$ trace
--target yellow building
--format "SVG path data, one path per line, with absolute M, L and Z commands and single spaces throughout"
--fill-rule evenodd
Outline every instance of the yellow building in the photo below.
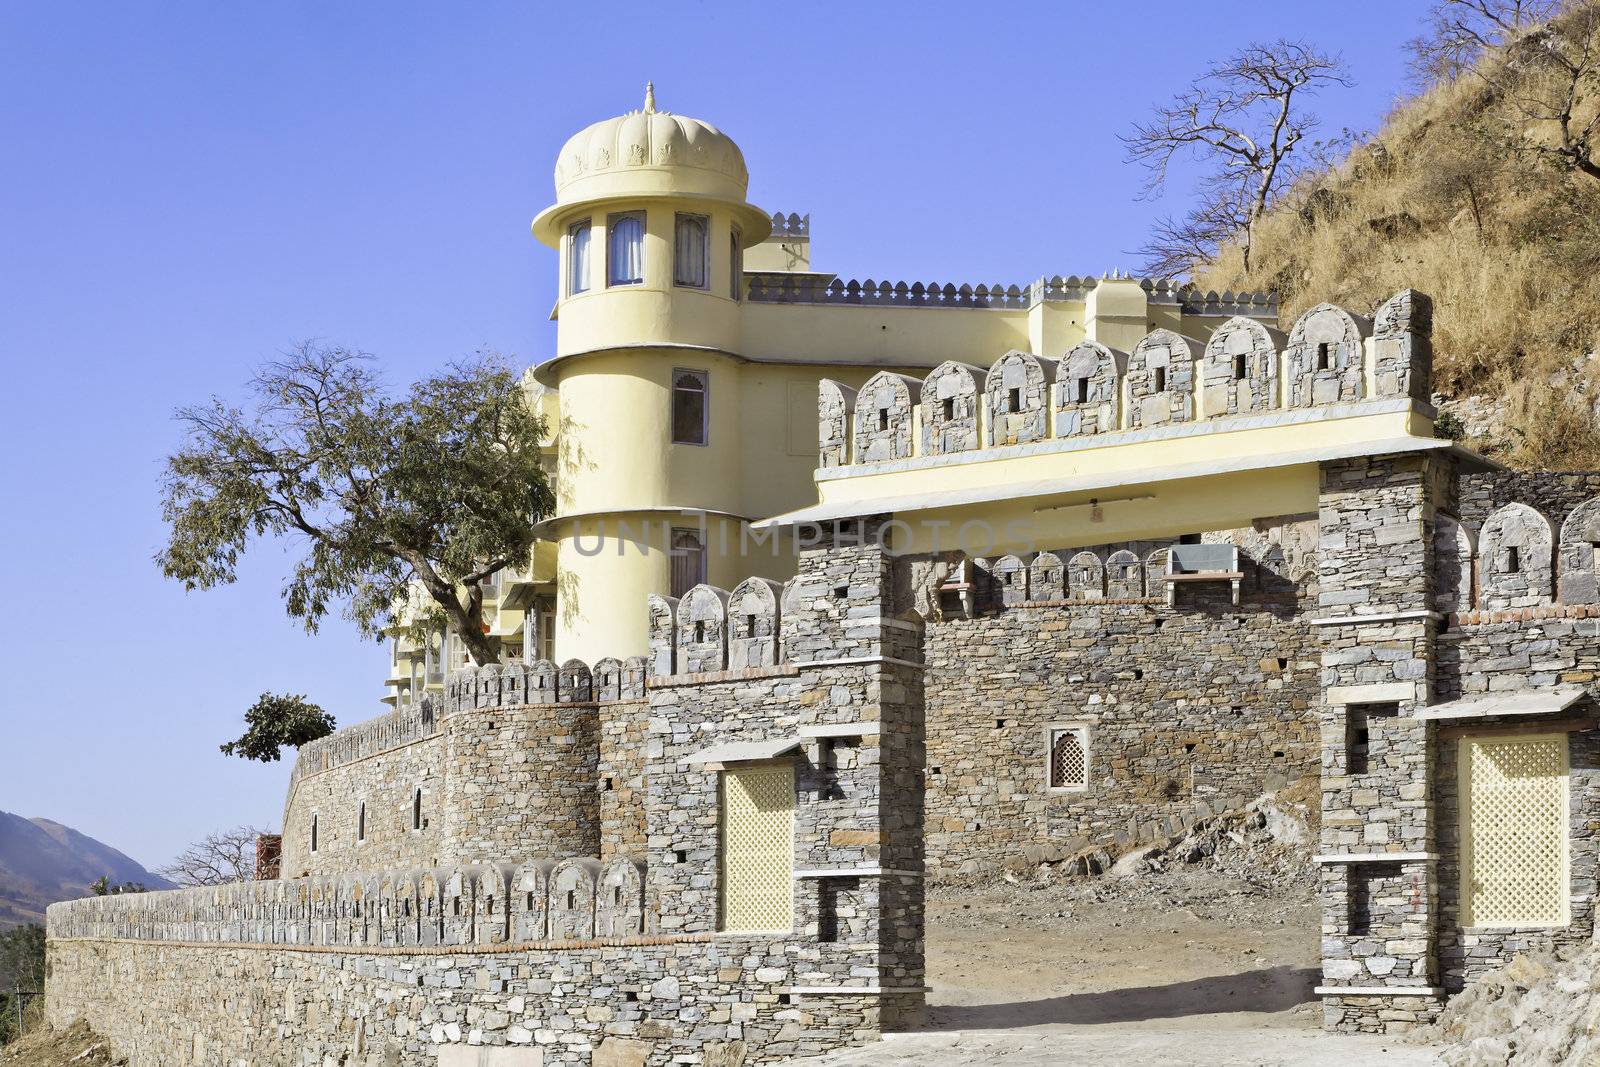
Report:
M 501 576 L 485 594 L 512 658 L 595 661 L 645 652 L 647 594 L 677 595 L 702 580 L 728 589 L 751 574 L 782 579 L 794 570 L 790 524 L 758 522 L 821 502 L 833 505 L 879 491 L 880 483 L 819 454 L 818 388 L 826 378 L 848 393 L 886 369 L 916 382 L 951 360 L 979 376 L 1009 352 L 1060 360 L 1083 341 L 1097 342 L 1123 361 L 1151 331 L 1169 330 L 1200 345 L 1234 315 L 1276 324 L 1276 300 L 1263 294 L 1202 294 L 1168 281 L 1119 276 L 1046 278 L 1023 285 L 851 281 L 812 267 L 810 216 L 766 212 L 747 201 L 748 171 L 736 142 L 707 122 L 657 109 L 649 88 L 642 109 L 593 124 L 570 138 L 556 157 L 554 202 L 535 217 L 532 234 L 560 257 L 556 353 L 530 370 L 527 389 L 548 417 L 559 512 L 543 525 L 531 573 Z M 443 652 L 395 641 L 389 702 L 442 682 L 444 667 L 465 662 L 463 652 L 446 638 Z M 939 470 L 934 481 L 949 488 L 965 477 L 990 484 L 994 473 Z M 897 493 L 929 476 L 901 469 L 880 488 Z M 924 427 L 920 404 L 914 404 L 906 432 L 914 438 Z M 1023 461 L 1003 473 L 1031 477 L 1040 463 Z

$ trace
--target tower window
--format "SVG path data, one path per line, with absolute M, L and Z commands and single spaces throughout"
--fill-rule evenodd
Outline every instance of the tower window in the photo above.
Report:
M 590 244 L 592 229 L 591 220 L 585 219 L 570 226 L 568 233 L 568 294 L 575 295 L 587 291 L 590 286 Z
M 364 803 L 361 803 L 358 810 L 357 829 L 357 841 L 364 841 L 366 836 L 365 832 L 366 822 L 366 808 Z
M 1154 369 L 1154 391 L 1158 393 L 1166 391 L 1167 387 L 1167 369 L 1164 367 L 1158 367 Z
M 317 814 L 312 815 L 310 827 L 310 851 L 314 853 L 318 851 L 319 845 L 319 822 Z
M 708 375 L 705 371 L 677 369 L 673 372 L 672 399 L 672 442 L 705 446 L 708 439 Z
M 674 285 L 703 289 L 708 287 L 709 263 L 709 219 L 704 215 L 676 214 L 675 222 Z
M 1319 371 L 1326 371 L 1330 369 L 1330 344 L 1327 342 L 1319 342 L 1317 348 L 1317 360 L 1316 369 Z
M 1013 388 L 1008 390 L 1007 403 L 1007 410 L 1011 413 L 1018 413 L 1022 410 L 1021 399 L 1021 392 L 1020 388 Z
M 691 589 L 705 581 L 706 573 L 706 550 L 703 538 L 698 530 L 681 528 L 672 530 L 671 563 L 671 581 L 670 596 L 682 597 Z
M 730 242 L 730 295 L 733 300 L 738 301 L 742 300 L 743 256 L 741 233 L 737 227 L 731 230 Z
M 643 253 L 644 213 L 629 213 L 610 216 L 608 220 L 607 273 L 608 285 L 615 286 L 641 284 L 643 280 Z
M 412 816 L 413 830 L 420 830 L 422 827 L 422 802 L 423 796 L 421 787 L 417 787 L 414 791 Z

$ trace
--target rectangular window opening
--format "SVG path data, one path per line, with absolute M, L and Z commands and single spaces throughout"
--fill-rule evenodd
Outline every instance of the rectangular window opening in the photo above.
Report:
M 1158 367 L 1154 369 L 1154 392 L 1160 393 L 1166 391 L 1167 387 L 1167 369 L 1164 367 Z
M 1244 380 L 1246 377 L 1246 357 L 1242 354 L 1238 354 L 1233 357 L 1233 376 L 1235 380 Z
M 705 582 L 707 558 L 705 543 L 700 530 L 679 528 L 672 530 L 672 543 L 670 552 L 671 574 L 671 596 L 680 598 L 696 586 Z
M 731 231 L 730 242 L 730 297 L 737 302 L 742 300 L 743 276 L 743 254 L 741 233 L 736 227 Z
M 673 443 L 704 445 L 708 442 L 708 407 L 709 376 L 706 371 L 679 368 L 673 371 L 671 398 L 672 434 Z
M 1506 573 L 1511 574 L 1520 573 L 1520 550 L 1518 546 L 1508 546 L 1506 549 Z
M 1396 703 L 1354 704 L 1346 706 L 1347 774 L 1360 775 L 1370 773 L 1372 767 L 1373 745 L 1375 732 L 1381 754 L 1382 730 L 1377 725 L 1380 720 L 1397 718 L 1399 709 Z
M 610 216 L 608 220 L 607 265 L 607 284 L 611 286 L 634 285 L 643 283 L 643 258 L 644 214 L 636 212 Z
M 942 402 L 942 414 L 943 420 L 947 422 L 952 421 L 955 417 L 955 402 L 954 398 L 945 398 Z
M 1022 409 L 1021 396 L 1021 388 L 1013 388 L 1008 390 L 1007 407 L 1008 413 L 1020 413 Z
M 1330 369 L 1330 344 L 1327 342 L 1320 342 L 1317 347 L 1316 368 L 1319 371 L 1326 371 Z
M 745 638 L 752 639 L 757 637 L 757 616 L 754 614 L 750 614 L 745 617 Z
M 1369 936 L 1376 929 L 1386 929 L 1399 924 L 1386 922 L 1385 907 L 1403 906 L 1404 897 L 1401 866 L 1397 863 L 1361 863 L 1351 865 L 1349 870 L 1348 923 L 1349 933 L 1353 936 Z
M 568 295 L 576 295 L 587 291 L 590 285 L 591 243 L 592 225 L 590 220 L 586 219 L 572 225 L 568 232 Z
M 1080 404 L 1087 403 L 1089 399 L 1089 393 L 1090 379 L 1087 377 L 1079 377 L 1075 379 L 1075 402 Z
M 877 411 L 877 428 L 880 432 L 888 430 L 889 425 L 889 409 L 880 407 Z
M 678 286 L 703 289 L 708 287 L 709 267 L 709 220 L 706 216 L 678 213 L 675 218 L 674 284 Z

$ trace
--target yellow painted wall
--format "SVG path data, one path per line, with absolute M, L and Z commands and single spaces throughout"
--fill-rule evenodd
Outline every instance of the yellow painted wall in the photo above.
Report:
M 1159 540 L 1191 533 L 1248 526 L 1253 519 L 1316 512 L 1320 468 L 1311 464 L 1143 485 L 1133 480 L 1113 490 L 1008 500 L 899 515 L 889 545 L 896 552 L 918 553 L 957 550 L 976 556 L 1064 549 L 1129 540 Z M 1106 498 L 1097 509 L 1088 505 L 1090 498 Z

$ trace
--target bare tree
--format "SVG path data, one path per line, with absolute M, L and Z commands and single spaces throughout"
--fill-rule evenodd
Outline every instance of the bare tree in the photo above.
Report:
M 1519 37 L 1553 17 L 1562 8 L 1562 0 L 1437 0 L 1426 15 L 1426 30 L 1406 43 L 1412 76 L 1420 84 L 1425 86 L 1449 80 L 1469 69 L 1485 54 Z
M 253 880 L 255 875 L 255 854 L 256 838 L 268 832 L 255 827 L 242 826 L 212 833 L 191 845 L 168 865 L 157 869 L 156 873 L 181 886 L 209 886 L 230 884 Z
M 1143 250 L 1157 263 L 1165 251 L 1192 245 L 1207 259 L 1224 240 L 1239 239 L 1247 271 L 1256 223 L 1296 175 L 1290 159 L 1317 128 L 1316 118 L 1304 110 L 1303 100 L 1327 84 L 1349 85 L 1342 62 L 1303 43 L 1283 40 L 1246 47 L 1204 73 L 1169 104 L 1159 108 L 1151 121 L 1138 125 L 1123 139 L 1129 160 L 1144 164 L 1150 174 L 1144 195 L 1153 196 L 1164 187 L 1173 159 L 1190 157 L 1206 168 L 1200 182 L 1200 206 L 1181 221 L 1165 220 L 1164 235 Z M 1231 219 L 1236 228 L 1223 233 Z
M 1597 141 L 1600 137 L 1600 3 L 1586 0 L 1508 44 L 1500 61 L 1475 68 L 1525 121 L 1546 124 L 1552 135 L 1545 139 L 1536 129 L 1531 136 L 1516 128 L 1507 131 L 1519 150 L 1554 162 L 1558 166 L 1600 181 L 1600 160 L 1597 156 Z

